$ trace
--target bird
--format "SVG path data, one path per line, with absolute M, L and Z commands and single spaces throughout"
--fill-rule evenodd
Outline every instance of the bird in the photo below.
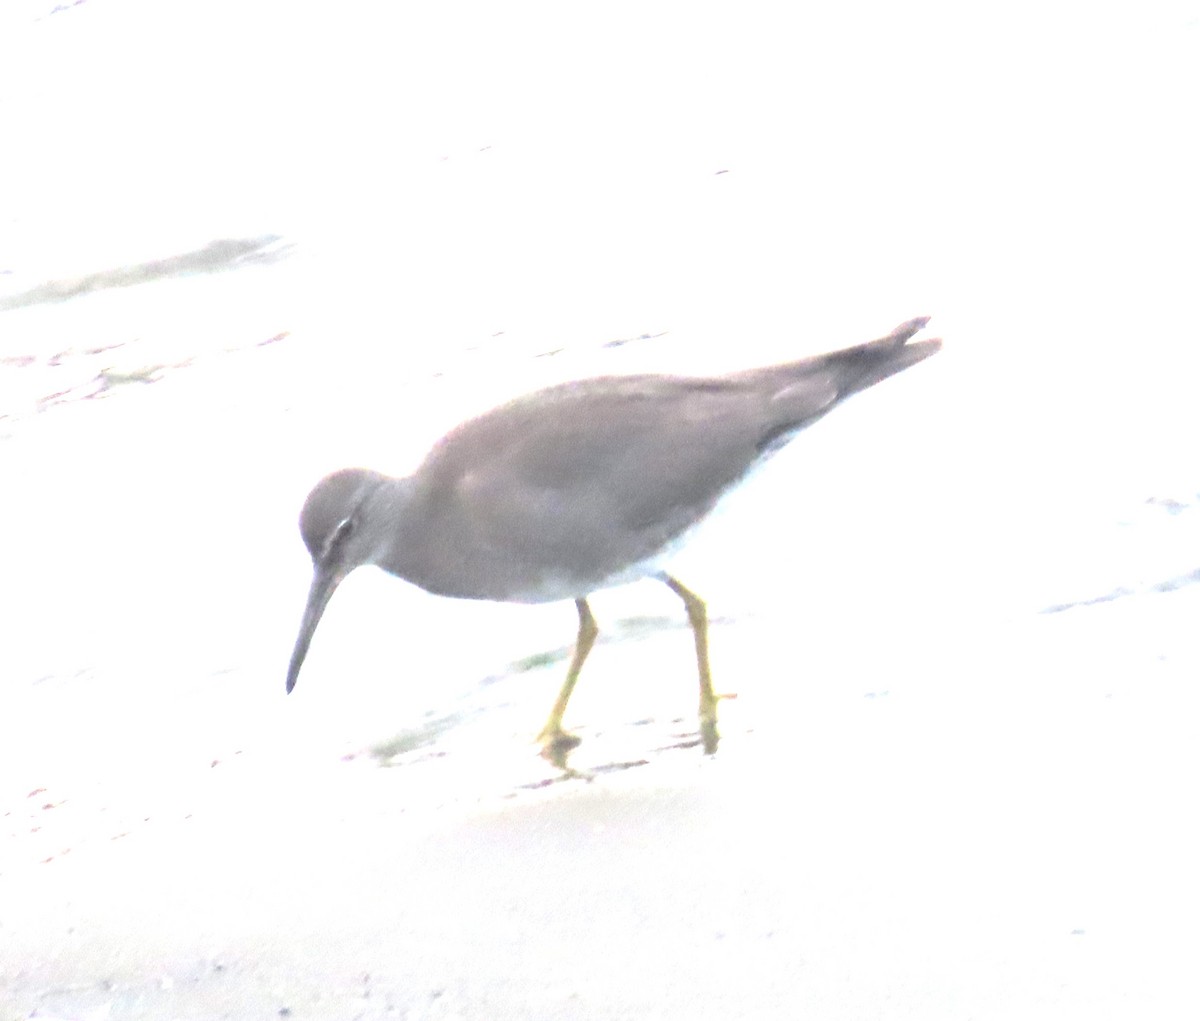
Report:
M 647 374 L 599 377 L 552 386 L 515 399 L 460 424 L 435 443 L 419 467 L 405 478 L 359 467 L 341 469 L 320 479 L 304 501 L 298 527 L 315 569 L 286 677 L 286 692 L 293 691 L 317 626 L 334 591 L 351 571 L 370 564 L 438 596 L 528 604 L 573 599 L 578 615 L 577 634 L 567 674 L 538 739 L 543 756 L 561 768 L 580 739 L 563 728 L 563 715 L 599 630 L 587 599 L 594 592 L 645 578 L 659 579 L 681 599 L 693 634 L 699 681 L 699 734 L 705 753 L 714 754 L 718 746 L 717 703 L 709 663 L 706 603 L 666 570 L 668 558 L 729 491 L 786 442 L 847 398 L 937 353 L 941 340 L 908 341 L 928 323 L 928 316 L 910 319 L 880 339 L 795 361 L 707 377 Z

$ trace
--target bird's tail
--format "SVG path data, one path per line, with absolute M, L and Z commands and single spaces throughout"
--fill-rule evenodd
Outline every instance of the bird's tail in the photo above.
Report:
M 917 317 L 902 324 L 885 337 L 858 345 L 792 362 L 743 371 L 731 377 L 753 386 L 761 386 L 780 393 L 796 388 L 797 394 L 803 397 L 797 419 L 826 411 L 843 398 L 865 389 L 937 352 L 943 343 L 938 338 L 909 344 L 909 340 L 928 323 L 930 317 Z
M 931 339 L 909 344 L 909 340 L 928 323 L 930 317 L 917 317 L 902 324 L 885 337 L 811 359 L 813 369 L 828 369 L 835 379 L 839 397 L 844 397 L 865 389 L 911 366 L 937 352 L 942 346 L 941 339 Z

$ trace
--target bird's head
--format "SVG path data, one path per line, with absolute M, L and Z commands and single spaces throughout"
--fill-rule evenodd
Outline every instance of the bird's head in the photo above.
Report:
M 357 567 L 372 562 L 380 536 L 366 525 L 367 506 L 372 496 L 387 480 L 387 476 L 365 469 L 343 469 L 323 478 L 309 494 L 302 509 L 299 522 L 302 538 L 313 560 L 314 574 L 297 639 L 287 673 L 286 690 L 290 692 L 295 684 L 316 627 L 332 594 L 344 578 Z

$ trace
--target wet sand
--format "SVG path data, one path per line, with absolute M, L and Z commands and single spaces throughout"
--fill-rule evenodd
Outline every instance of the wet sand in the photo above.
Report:
M 130 1019 L 619 1018 L 988 1021 L 1196 1019 L 1200 844 L 1192 816 L 1200 767 L 1195 360 L 1195 156 L 1189 138 L 1196 24 L 1178 7 L 1031 10 L 956 20 L 937 6 L 809 11 L 802 32 L 750 12 L 609 8 L 585 27 L 485 5 L 381 5 L 347 16 L 268 1 L 166 7 L 134 1 L 72 5 L 0 43 L 14 154 L 1 235 L 0 622 L 0 1019 Z M 948 344 L 939 357 L 846 406 L 776 457 L 737 511 L 677 566 L 717 619 L 711 642 L 724 739 L 713 759 L 693 747 L 696 693 L 690 637 L 673 595 L 641 586 L 596 597 L 601 635 L 564 722 L 585 737 L 572 762 L 586 776 L 560 780 L 531 744 L 560 681 L 573 608 L 452 604 L 363 571 L 338 590 L 293 696 L 282 685 L 309 574 L 295 515 L 315 478 L 350 463 L 401 473 L 463 416 L 543 384 L 610 371 L 721 372 L 857 343 L 923 313 Z M 276 236 L 278 261 L 238 258 Z
M 678 706 L 687 635 L 669 633 L 634 644 L 644 675 L 612 674 L 627 650 L 601 650 L 576 716 L 585 737 L 576 761 L 587 777 L 563 780 L 536 756 L 526 730 L 554 673 L 528 681 L 528 696 L 380 766 L 374 758 L 319 754 L 303 741 L 252 748 L 209 764 L 190 752 L 144 765 L 169 776 L 174 789 L 146 820 L 124 820 L 121 835 L 104 833 L 106 813 L 59 803 L 61 844 L 74 824 L 87 841 L 46 861 L 28 861 L 2 874 L 5 1003 L 13 1016 L 76 1018 L 352 1017 L 755 1018 L 800 1013 L 831 1017 L 1132 1017 L 1146 1009 L 1170 1018 L 1190 986 L 1191 924 L 1170 906 L 1196 848 L 1191 826 L 1178 814 L 1196 752 L 1182 743 L 1194 699 L 1181 679 L 1150 691 L 1117 681 L 1106 694 L 1052 672 L 1004 682 L 1012 659 L 958 681 L 952 656 L 929 656 L 926 674 L 894 678 L 890 690 L 863 689 L 889 656 L 866 653 L 839 670 L 838 640 L 817 641 L 794 667 L 776 627 L 748 623 L 718 629 L 721 667 L 746 682 L 723 708 L 724 743 L 712 759 L 689 746 L 695 721 Z M 1015 647 L 1051 666 L 1065 649 L 1028 627 L 1009 634 Z M 110 811 L 135 800 L 133 783 L 110 788 Z M 902 658 L 920 653 L 915 641 L 892 651 Z

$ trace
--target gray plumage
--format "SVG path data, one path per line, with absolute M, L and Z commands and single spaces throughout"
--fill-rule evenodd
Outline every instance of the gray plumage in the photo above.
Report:
M 458 426 L 436 443 L 414 474 L 401 480 L 365 469 L 344 469 L 321 480 L 308 497 L 300 518 L 302 536 L 315 564 L 314 582 L 288 675 L 289 692 L 295 684 L 311 635 L 334 588 L 354 567 L 372 563 L 435 594 L 525 603 L 571 598 L 579 603 L 597 589 L 647 575 L 664 576 L 655 558 L 711 511 L 720 498 L 770 452 L 849 397 L 937 352 L 940 340 L 907 343 L 928 321 L 917 317 L 879 340 L 802 360 L 710 378 L 646 375 L 598 378 L 551 387 L 517 399 Z

